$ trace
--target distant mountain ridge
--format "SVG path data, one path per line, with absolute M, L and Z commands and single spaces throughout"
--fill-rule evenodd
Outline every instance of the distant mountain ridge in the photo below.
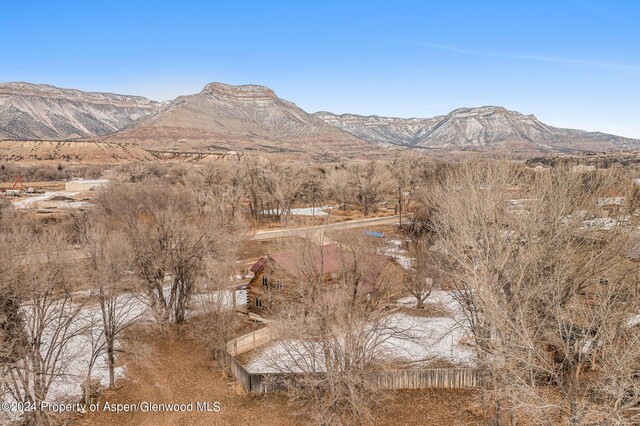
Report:
M 105 142 L 132 143 L 149 150 L 177 152 L 213 152 L 242 150 L 263 152 L 322 153 L 344 155 L 377 153 L 395 147 L 442 151 L 555 152 L 622 150 L 640 149 L 640 140 L 602 133 L 553 127 L 541 122 L 533 115 L 526 115 L 497 106 L 457 109 L 445 115 L 428 118 L 400 118 L 346 114 L 339 115 L 328 112 L 308 113 L 292 102 L 280 98 L 268 87 L 257 85 L 236 86 L 220 83 L 208 83 L 200 93 L 176 97 L 173 101 L 160 103 L 142 97 L 83 91 L 28 83 L 0 83 L 0 140 L 93 140 Z
M 74 89 L 62 89 L 54 86 L 19 82 L 21 83 L 0 83 L 0 139 L 27 140 L 70 140 L 108 135 L 120 130 L 141 117 L 155 113 L 162 108 L 161 104 L 142 97 L 93 92 L 85 92 Z
M 536 151 L 603 150 L 618 149 L 640 149 L 640 140 L 622 137 L 603 133 L 553 127 L 540 122 L 534 115 L 526 115 L 497 106 L 485 106 L 476 108 L 459 108 L 446 115 L 423 119 L 417 118 L 408 119 L 348 114 L 338 115 L 323 111 L 313 114 L 325 121 L 365 140 L 386 146 L 399 146 L 431 149 L 484 150 L 504 148 L 525 149 Z

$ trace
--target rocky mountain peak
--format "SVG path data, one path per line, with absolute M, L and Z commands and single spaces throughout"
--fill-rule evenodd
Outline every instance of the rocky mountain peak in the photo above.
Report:
M 159 113 L 140 120 L 123 130 L 108 137 L 111 141 L 125 141 L 135 143 L 150 149 L 168 151 L 184 149 L 204 151 L 252 150 L 256 151 L 297 153 L 306 152 L 358 152 L 376 147 L 371 144 L 333 126 L 303 110 L 290 101 L 277 97 L 270 88 L 258 85 L 242 85 L 236 86 L 215 82 L 206 85 L 200 93 L 178 97 Z
M 365 117 L 352 114 L 337 115 L 325 112 L 316 113 L 316 117 L 368 141 L 384 146 L 396 145 L 432 149 L 455 150 L 485 150 L 494 149 L 542 151 L 587 150 L 597 146 L 597 149 L 627 149 L 640 146 L 640 141 L 612 135 L 601 136 L 595 133 L 576 130 L 555 128 L 542 123 L 533 115 L 526 115 L 498 106 L 482 106 L 470 108 L 459 108 L 444 116 L 421 119 L 408 119 L 371 116 Z
M 527 115 L 522 114 L 519 112 L 507 109 L 501 106 L 480 106 L 482 107 L 459 108 L 451 112 L 446 116 L 458 118 L 485 118 L 493 116 L 498 117 L 509 117 L 522 120 L 530 120 L 538 122 L 538 120 L 535 115 L 531 114 Z
M 514 111 L 510 111 L 503 107 L 499 106 L 483 106 L 479 107 L 464 107 L 456 109 L 450 112 L 447 116 L 454 117 L 487 117 L 493 115 L 523 115 L 519 113 Z
M 217 82 L 213 82 L 206 85 L 201 92 L 201 94 L 205 94 L 218 95 L 227 97 L 244 98 L 276 98 L 275 94 L 269 87 L 258 85 L 231 85 Z

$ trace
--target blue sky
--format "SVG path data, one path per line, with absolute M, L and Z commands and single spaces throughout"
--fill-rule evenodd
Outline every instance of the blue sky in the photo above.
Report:
M 528 114 L 533 114 L 548 124 L 602 131 L 640 138 L 640 1 L 541 1 L 373 1 L 159 1 L 16 1 L 0 0 L 0 81 L 26 81 L 89 90 L 142 95 L 159 101 L 197 92 L 208 82 L 219 81 L 234 84 L 256 83 L 270 86 L 277 94 L 311 112 L 322 110 L 408 117 L 431 117 L 465 106 L 500 105 Z

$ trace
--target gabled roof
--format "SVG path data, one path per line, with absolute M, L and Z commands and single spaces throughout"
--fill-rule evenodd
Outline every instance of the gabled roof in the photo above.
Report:
M 254 274 L 258 272 L 263 265 L 266 259 L 265 257 L 261 257 L 251 268 L 250 271 L 254 273 Z
M 356 258 L 351 252 L 342 249 L 336 244 L 315 247 L 307 253 L 293 252 L 286 252 L 278 253 L 261 258 L 252 266 L 251 271 L 257 273 L 267 261 L 272 262 L 293 276 L 301 278 L 307 273 L 317 273 L 323 276 L 341 272 L 353 268 Z M 389 262 L 395 261 L 391 256 L 368 253 L 357 259 L 363 263 L 361 270 L 362 274 L 358 293 L 367 294 L 374 290 L 375 285 L 380 275 Z

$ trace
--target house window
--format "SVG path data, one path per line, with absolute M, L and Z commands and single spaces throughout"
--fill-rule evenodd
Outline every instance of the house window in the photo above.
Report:
M 278 278 L 275 282 L 275 288 L 278 290 L 282 290 L 283 288 L 283 280 L 279 279 Z
M 268 278 L 265 276 L 263 276 L 262 279 L 262 286 L 266 288 L 267 286 L 268 288 Z
M 261 308 L 262 306 L 262 299 L 260 298 L 256 298 L 255 303 L 256 307 Z

